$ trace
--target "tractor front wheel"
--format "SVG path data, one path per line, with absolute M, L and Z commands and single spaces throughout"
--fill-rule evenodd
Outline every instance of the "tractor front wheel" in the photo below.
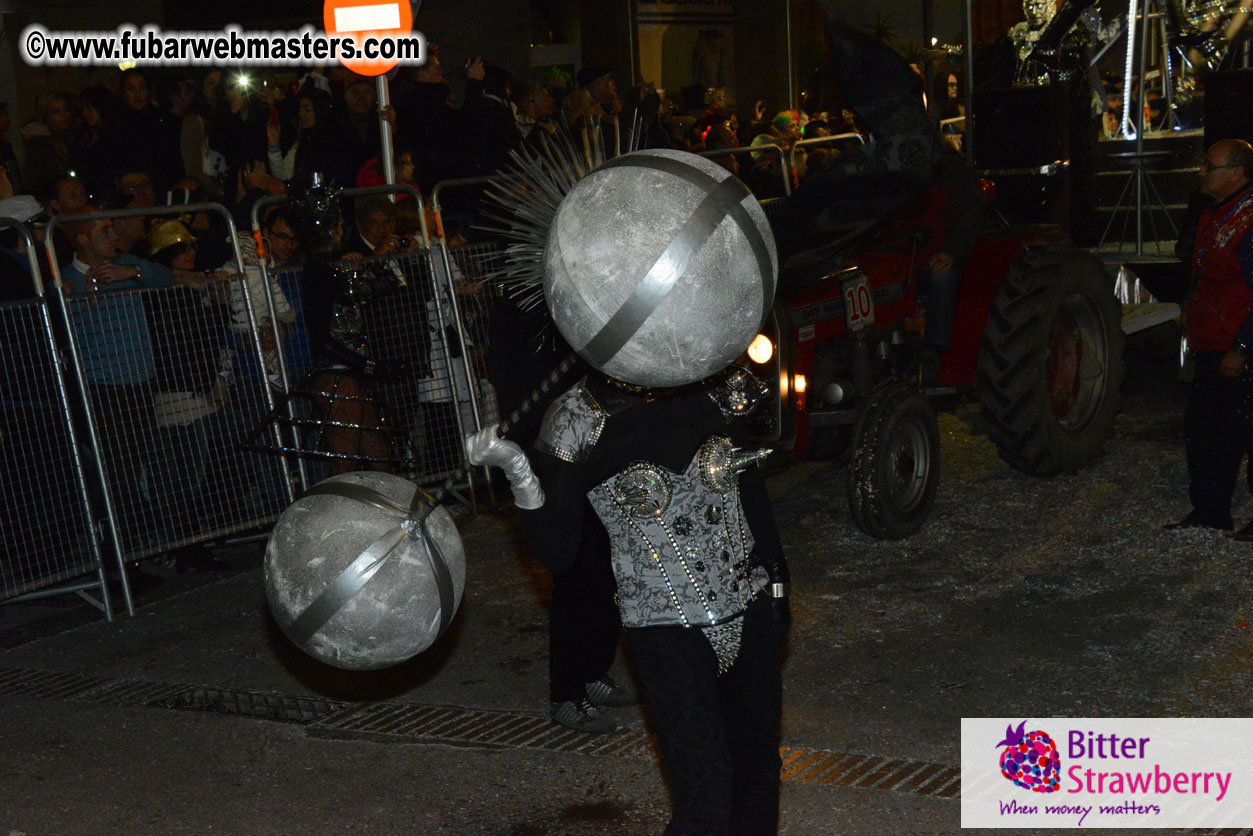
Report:
M 897 385 L 876 392 L 860 412 L 853 434 L 852 453 L 848 469 L 847 488 L 850 512 L 856 525 L 867 534 L 880 539 L 902 539 L 918 532 L 930 513 L 939 481 L 939 436 L 935 413 L 926 399 L 914 387 Z

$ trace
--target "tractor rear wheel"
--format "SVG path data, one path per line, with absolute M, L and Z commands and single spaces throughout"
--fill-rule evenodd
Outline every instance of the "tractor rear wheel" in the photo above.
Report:
M 1121 311 L 1110 279 L 1098 259 L 1084 252 L 1046 252 L 1030 253 L 1011 268 L 992 302 L 978 359 L 982 412 L 1001 458 L 1020 471 L 1039 476 L 1076 472 L 1095 461 L 1112 432 L 1122 378 L 1124 337 L 1121 327 Z
M 876 392 L 860 412 L 854 429 L 852 452 L 848 468 L 847 485 L 850 512 L 857 526 L 867 534 L 880 539 L 903 539 L 918 531 L 930 513 L 939 481 L 939 436 L 935 413 L 928 402 L 917 389 L 909 386 L 895 385 Z

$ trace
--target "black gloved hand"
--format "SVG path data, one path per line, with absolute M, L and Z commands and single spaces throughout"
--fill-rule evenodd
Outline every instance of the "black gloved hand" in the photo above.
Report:
M 759 563 L 766 569 L 768 580 L 766 591 L 770 597 L 773 621 L 780 627 L 782 633 L 786 633 L 790 628 L 792 620 L 790 604 L 790 572 L 785 556 L 780 554 L 774 558 L 763 558 L 759 556 Z
M 385 360 L 371 360 L 367 361 L 363 370 L 364 374 L 378 380 L 387 381 L 399 379 L 409 373 L 410 369 L 408 364 L 400 361 L 384 359 Z

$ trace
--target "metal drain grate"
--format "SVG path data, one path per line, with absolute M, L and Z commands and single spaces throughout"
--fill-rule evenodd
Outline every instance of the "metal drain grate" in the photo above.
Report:
M 607 735 L 592 735 L 565 729 L 543 716 L 515 712 L 392 702 L 355 704 L 317 698 L 212 688 L 21 669 L 0 669 L 0 695 L 22 696 L 127 707 L 155 707 L 226 714 L 303 725 L 313 736 L 483 747 L 524 748 L 573 753 L 616 756 L 656 756 L 652 739 L 641 731 L 623 730 Z M 952 799 L 960 794 L 960 770 L 952 766 L 897 758 L 814 749 L 783 747 L 780 751 L 783 763 L 781 779 L 788 782 L 872 789 Z M 1205 831 L 1223 836 L 1253 836 L 1249 831 Z
M 311 725 L 311 733 L 328 736 L 358 736 L 366 739 L 440 743 L 458 745 L 539 749 L 586 754 L 631 756 L 653 754 L 652 739 L 640 732 L 623 730 L 604 736 L 586 734 L 559 727 L 545 717 L 504 712 L 396 703 L 377 703 L 359 706 Z M 780 750 L 783 761 L 782 780 L 797 783 L 878 789 L 948 798 L 956 797 L 960 792 L 960 770 L 956 767 L 879 756 L 785 747 Z
M 783 760 L 782 781 L 846 787 L 871 788 L 920 795 L 930 795 L 947 798 L 956 797 L 960 792 L 959 768 L 937 764 L 871 755 L 782 747 L 781 752 Z
M 541 716 L 511 712 L 401 703 L 374 703 L 362 705 L 314 724 L 310 731 L 327 736 L 348 735 L 375 739 L 435 742 L 454 745 L 541 749 L 588 754 L 634 755 L 652 752 L 649 739 L 644 733 L 623 730 L 607 735 L 591 735 L 566 729 Z
M 161 683 L 144 680 L 125 679 L 106 681 L 103 685 L 81 693 L 72 698 L 75 701 L 122 707 L 145 707 L 186 689 L 185 685 Z
M 81 694 L 108 683 L 107 679 L 77 674 L 19 669 L 0 669 L 0 695 L 25 696 L 54 699 L 72 699 Z
M 148 704 L 157 707 L 245 716 L 252 718 L 301 724 L 307 724 L 321 717 L 344 710 L 349 704 L 316 698 L 298 697 L 265 693 L 235 691 L 206 688 L 192 688 L 148 702 Z

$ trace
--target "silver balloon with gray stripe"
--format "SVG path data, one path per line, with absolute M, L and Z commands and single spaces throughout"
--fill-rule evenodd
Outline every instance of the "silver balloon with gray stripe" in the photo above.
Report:
M 348 670 L 371 670 L 398 664 L 426 650 L 447 629 L 460 603 L 465 583 L 465 552 L 453 520 L 442 506 L 429 510 L 432 499 L 407 479 L 380 472 L 356 472 L 335 476 L 314 486 L 284 512 L 271 534 L 264 559 L 265 585 L 271 612 L 284 633 L 305 652 L 330 665 Z
M 749 190 L 726 170 L 702 157 L 679 151 L 646 150 L 614 158 L 579 181 L 562 200 L 546 241 L 544 291 L 549 310 L 562 336 L 591 365 L 613 378 L 637 385 L 656 387 L 687 385 L 721 370 L 745 351 L 770 308 L 775 290 L 778 257 L 765 214 Z

